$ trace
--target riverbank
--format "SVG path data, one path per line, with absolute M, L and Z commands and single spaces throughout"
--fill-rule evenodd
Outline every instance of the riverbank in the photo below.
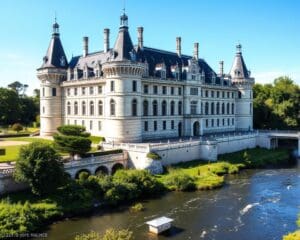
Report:
M 286 150 L 275 150 L 253 149 L 244 151 L 220 156 L 219 161 L 215 163 L 211 163 L 200 161 L 179 164 L 168 168 L 166 174 L 153 177 L 145 171 L 133 170 L 120 171 L 112 177 L 106 176 L 99 177 L 93 176 L 82 176 L 80 180 L 76 181 L 71 181 L 54 195 L 42 198 L 35 196 L 28 192 L 9 194 L 3 197 L 0 206 L 0 236 L 16 236 L 21 233 L 35 232 L 39 230 L 44 226 L 54 221 L 65 217 L 76 216 L 88 213 L 93 210 L 95 206 L 100 207 L 115 206 L 121 204 L 135 201 L 139 199 L 147 198 L 161 193 L 165 190 L 182 190 L 209 189 L 220 187 L 224 184 L 224 174 L 231 173 L 238 173 L 241 169 L 246 168 L 263 167 L 273 165 L 288 164 L 289 154 Z

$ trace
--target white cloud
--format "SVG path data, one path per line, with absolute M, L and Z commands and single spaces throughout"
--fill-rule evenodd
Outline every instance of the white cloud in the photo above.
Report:
M 281 70 L 262 72 L 253 72 L 252 71 L 251 76 L 255 78 L 255 82 L 258 83 L 264 84 L 267 83 L 273 83 L 274 79 L 275 79 L 281 76 L 287 76 L 294 80 L 295 83 L 300 84 L 300 67 L 299 70 L 291 71 L 279 71 Z

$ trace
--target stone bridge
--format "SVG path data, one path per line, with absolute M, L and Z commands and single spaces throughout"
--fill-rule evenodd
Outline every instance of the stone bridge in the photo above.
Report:
M 270 141 L 269 144 L 270 148 L 277 148 L 278 146 L 278 139 L 293 139 L 298 140 L 298 157 L 300 157 L 300 131 L 282 130 L 259 130 L 259 134 L 261 135 L 265 135 L 269 140 Z

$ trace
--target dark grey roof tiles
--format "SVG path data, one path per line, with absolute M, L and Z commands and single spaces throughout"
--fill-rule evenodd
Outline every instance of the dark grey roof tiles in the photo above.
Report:
M 241 79 L 245 78 L 249 78 L 249 73 L 248 71 L 245 63 L 241 52 L 239 52 L 241 51 L 237 52 L 231 69 L 230 74 L 232 78 L 241 78 Z
M 128 30 L 128 27 L 125 26 L 121 26 L 113 49 L 115 53 L 115 55 L 114 60 L 117 61 L 129 60 L 133 60 L 133 55 L 135 55 L 135 50 L 132 43 Z

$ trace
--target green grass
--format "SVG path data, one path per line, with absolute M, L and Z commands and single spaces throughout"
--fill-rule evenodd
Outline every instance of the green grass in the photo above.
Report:
M 3 147 L 6 151 L 6 155 L 0 156 L 0 162 L 16 161 L 18 157 L 19 151 L 21 147 L 21 145 L 17 146 L 13 146 L 1 147 L 3 150 Z
M 25 126 L 23 130 L 18 132 L 18 133 L 15 131 L 14 131 L 10 128 L 0 128 L 0 132 L 3 133 L 5 132 L 6 134 L 19 134 L 28 133 L 30 134 L 35 132 L 39 130 L 39 128 L 29 127 L 26 128 L 26 130 L 25 130 Z

